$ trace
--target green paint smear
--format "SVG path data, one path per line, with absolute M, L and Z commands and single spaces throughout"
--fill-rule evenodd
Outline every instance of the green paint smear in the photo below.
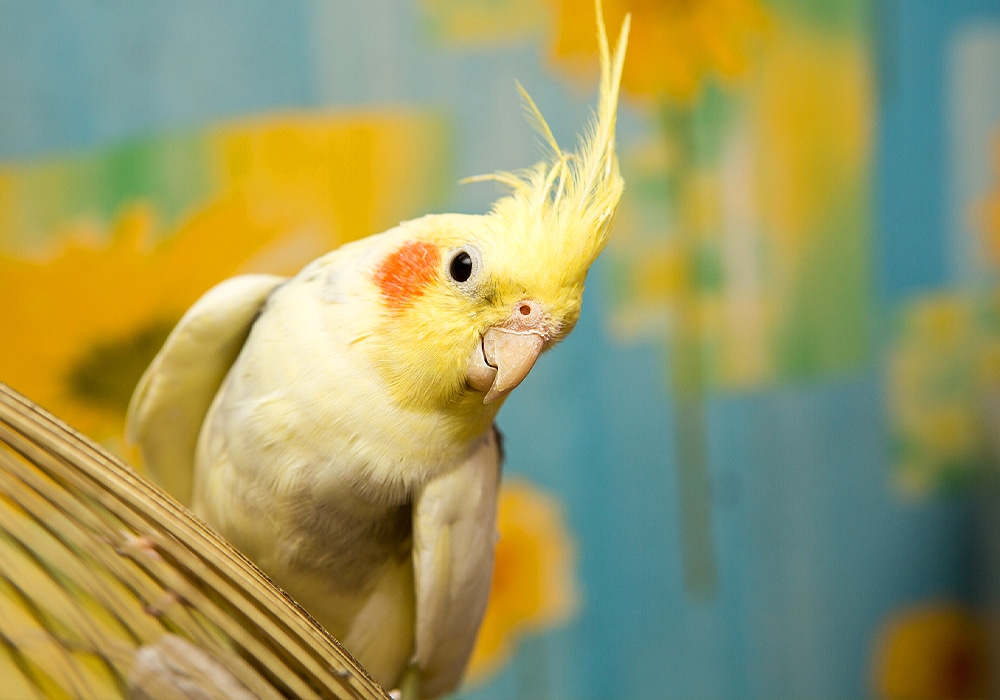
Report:
M 981 484 L 990 463 L 982 455 L 969 455 L 964 458 L 956 458 L 945 462 L 936 468 L 934 483 L 937 493 L 944 496 L 967 496 L 972 489 Z
M 32 164 L 8 166 L 15 179 L 14 230 L 1 233 L 4 239 L 15 247 L 31 247 L 43 244 L 68 221 L 87 220 L 110 225 L 124 205 L 138 201 L 153 202 L 166 231 L 192 207 L 205 199 L 214 184 L 213 168 L 208 159 L 207 137 L 202 132 L 147 137 L 127 142 L 99 152 Z
M 693 164 L 698 168 L 710 168 L 718 164 L 731 134 L 731 125 L 745 105 L 744 101 L 736 97 L 724 86 L 712 79 L 705 88 L 693 109 L 691 131 L 693 142 Z
M 694 251 L 693 260 L 693 284 L 697 294 L 717 294 L 723 290 L 725 278 L 722 251 L 714 241 L 706 241 L 699 244 Z
M 816 234 L 816 243 L 806 256 L 798 280 L 788 296 L 793 304 L 786 322 L 777 334 L 775 351 L 778 377 L 802 379 L 857 370 L 868 361 L 870 353 L 870 305 L 871 287 L 868 243 L 870 239 L 867 196 L 860 186 L 854 191 L 845 191 Z
M 765 4 L 775 15 L 806 24 L 815 29 L 838 33 L 864 33 L 874 22 L 874 10 L 871 0 L 766 0 Z
M 708 82 L 695 103 L 690 106 L 664 102 L 661 109 L 661 123 L 668 140 L 676 139 L 680 161 L 675 167 L 679 170 L 692 172 L 705 169 L 711 169 L 719 162 L 731 130 L 731 125 L 742 109 L 742 102 L 729 93 L 713 79 Z

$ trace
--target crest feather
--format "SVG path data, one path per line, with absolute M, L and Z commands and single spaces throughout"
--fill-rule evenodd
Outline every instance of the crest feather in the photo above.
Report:
M 613 56 L 610 51 L 600 0 L 596 0 L 596 11 L 601 73 L 597 108 L 574 153 L 563 153 L 538 107 L 522 86 L 518 84 L 528 119 L 539 134 L 550 152 L 549 158 L 524 171 L 495 173 L 471 178 L 465 181 L 495 180 L 510 188 L 511 192 L 496 202 L 490 214 L 507 231 L 551 238 L 554 250 L 564 251 L 563 261 L 582 277 L 606 244 L 610 225 L 623 189 L 615 148 L 615 131 L 620 85 L 630 21 L 626 15 Z

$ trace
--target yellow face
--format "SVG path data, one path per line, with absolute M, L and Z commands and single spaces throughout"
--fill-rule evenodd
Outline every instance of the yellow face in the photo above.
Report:
M 583 288 L 583 274 L 559 259 L 557 251 L 546 250 L 545 237 L 489 230 L 491 219 L 481 216 L 439 215 L 403 224 L 410 236 L 378 263 L 372 276 L 384 310 L 379 357 L 380 368 L 398 402 L 416 408 L 437 408 L 450 405 L 482 408 L 487 403 L 490 414 L 529 371 L 538 355 L 568 335 L 579 315 Z

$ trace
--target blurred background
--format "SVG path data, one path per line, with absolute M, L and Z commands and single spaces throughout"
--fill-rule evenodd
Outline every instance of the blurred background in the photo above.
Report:
M 612 243 L 590 274 L 582 319 L 575 333 L 538 365 L 500 413 L 508 451 L 494 592 L 463 698 L 569 698 L 980 697 L 997 691 L 991 673 L 1000 563 L 996 445 L 1000 418 L 1000 5 L 995 0 L 604 0 L 611 34 L 630 10 L 633 22 L 619 126 L 619 154 L 627 185 Z M 564 147 L 571 148 L 594 103 L 597 68 L 592 5 L 586 0 L 436 0 L 173 2 L 0 1 L 0 379 L 126 456 L 121 434 L 125 406 L 136 380 L 184 309 L 220 279 L 249 270 L 289 273 L 330 248 L 430 211 L 484 212 L 500 192 L 494 184 L 457 185 L 460 177 L 529 166 L 541 153 L 522 112 L 514 80 L 529 90 Z

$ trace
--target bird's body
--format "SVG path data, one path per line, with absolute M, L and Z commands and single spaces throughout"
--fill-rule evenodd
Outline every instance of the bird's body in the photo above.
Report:
M 491 425 L 499 404 L 485 404 L 470 391 L 443 398 L 438 410 L 426 411 L 386 399 L 387 385 L 374 360 L 379 356 L 376 339 L 385 336 L 379 324 L 394 322 L 381 306 L 373 278 L 376 263 L 414 234 L 402 227 L 342 248 L 317 261 L 270 294 L 243 347 L 208 411 L 198 445 L 192 507 L 270 574 L 362 660 L 377 679 L 391 686 L 413 652 L 414 618 L 414 571 L 411 559 L 415 500 L 427 483 L 465 467 L 484 481 L 478 503 L 468 494 L 468 515 L 490 524 L 470 546 L 483 559 L 470 585 L 473 607 L 462 612 L 469 646 L 488 592 L 499 456 Z M 275 363 L 273 357 L 295 357 L 295 362 Z
M 614 154 L 614 119 L 624 42 L 612 64 L 605 39 L 602 43 L 602 85 L 598 119 L 578 155 L 564 156 L 544 129 L 556 158 L 521 176 L 497 175 L 515 189 L 486 215 L 433 214 L 344 246 L 312 262 L 295 277 L 246 276 L 225 282 L 206 294 L 180 322 L 137 388 L 129 413 L 130 432 L 152 473 L 267 572 L 343 643 L 387 687 L 395 687 L 409 668 L 419 677 L 422 693 L 430 698 L 452 690 L 460 680 L 486 604 L 492 572 L 501 447 L 493 423 L 504 397 L 525 377 L 539 354 L 566 336 L 578 318 L 586 271 L 603 246 L 622 187 Z

